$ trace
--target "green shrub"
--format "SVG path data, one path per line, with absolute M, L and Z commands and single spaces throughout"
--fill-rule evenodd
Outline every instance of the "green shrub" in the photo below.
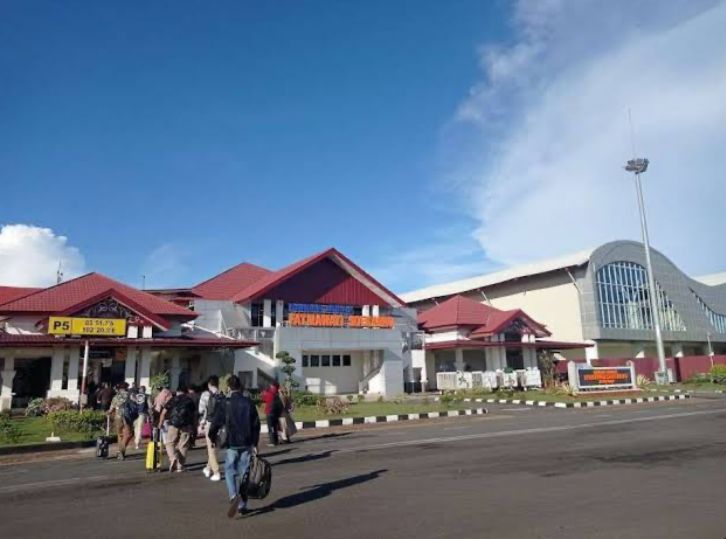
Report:
M 349 403 L 352 403 L 354 399 L 354 395 L 348 394 L 350 395 L 346 395 L 346 399 L 347 399 Z
M 48 418 L 52 427 L 55 432 L 93 432 L 98 431 L 104 428 L 106 420 L 106 416 L 102 411 L 86 410 L 80 412 L 73 410 L 60 410 L 48 413 Z
M 30 417 L 36 417 L 41 416 L 45 414 L 45 400 L 42 398 L 35 398 L 30 400 L 26 408 L 25 412 L 25 416 Z
M 53 398 L 46 399 L 44 405 L 44 410 L 46 414 L 59 411 L 71 410 L 76 406 L 73 402 L 66 398 L 62 397 L 51 397 Z
M 365 397 L 364 395 L 359 393 L 357 396 L 357 400 L 359 404 L 360 403 L 364 401 Z
M 301 391 L 293 391 L 293 401 L 296 406 L 311 406 L 315 407 L 320 406 L 320 403 L 326 399 L 322 396 L 310 393 Z
M 381 403 L 384 402 L 384 398 L 381 394 L 377 399 L 377 402 Z
M 0 417 L 0 443 L 13 444 L 17 443 L 21 435 L 20 429 L 15 421 L 4 415 Z
M 443 404 L 448 406 L 449 405 L 454 401 L 454 393 L 450 393 L 446 392 L 448 393 L 443 393 L 440 397 L 439 401 Z
M 708 376 L 711 382 L 715 384 L 726 384 L 726 365 L 714 365 L 710 370 Z
M 341 398 L 337 397 L 331 398 L 325 398 L 321 399 L 318 405 L 319 411 L 327 415 L 340 415 L 346 412 L 348 409 L 349 404 Z

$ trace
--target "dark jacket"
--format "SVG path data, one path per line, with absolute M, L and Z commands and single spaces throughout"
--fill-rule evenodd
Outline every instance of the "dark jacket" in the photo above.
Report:
M 250 399 L 238 391 L 233 391 L 229 397 L 226 404 L 226 423 L 227 439 L 226 446 L 230 448 L 243 448 L 257 446 L 259 440 L 260 428 L 260 421 L 256 407 Z

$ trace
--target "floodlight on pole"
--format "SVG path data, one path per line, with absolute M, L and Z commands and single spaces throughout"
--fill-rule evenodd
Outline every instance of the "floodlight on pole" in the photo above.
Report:
M 668 379 L 666 362 L 660 320 L 659 299 L 652 267 L 649 237 L 640 175 L 646 171 L 649 164 L 649 160 L 645 158 L 634 158 L 626 162 L 625 170 L 634 173 L 641 225 L 642 238 L 644 246 L 648 281 L 651 318 L 655 334 L 656 346 L 659 364 L 659 371 L 656 376 L 658 384 L 668 384 Z

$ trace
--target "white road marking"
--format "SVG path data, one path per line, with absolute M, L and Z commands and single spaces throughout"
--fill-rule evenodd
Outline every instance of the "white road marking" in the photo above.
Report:
M 543 433 L 580 430 L 599 427 L 679 418 L 724 413 L 726 409 L 719 409 L 663 415 L 597 422 L 585 423 L 577 425 L 570 425 L 511 430 L 447 437 L 441 437 L 393 442 L 374 445 L 363 447 L 338 449 L 335 453 L 345 453 L 366 451 L 425 444 L 437 444 L 473 440 Z

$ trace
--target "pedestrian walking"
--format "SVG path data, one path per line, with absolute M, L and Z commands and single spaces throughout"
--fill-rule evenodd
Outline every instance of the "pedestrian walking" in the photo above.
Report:
M 186 454 L 189 447 L 191 438 L 195 432 L 196 426 L 195 422 L 196 414 L 194 403 L 188 393 L 187 387 L 182 385 L 178 389 L 174 397 L 170 399 L 161 412 L 160 423 L 163 424 L 168 418 L 168 424 L 165 443 L 166 449 L 170 462 L 170 471 L 183 472 L 186 459 Z
M 268 428 L 269 446 L 276 446 L 278 443 L 278 431 L 279 421 L 282 411 L 282 404 L 279 397 L 279 383 L 275 381 L 263 391 L 262 398 Z
M 278 431 L 279 429 L 278 439 L 286 443 L 292 443 L 292 436 L 297 433 L 297 429 L 292 414 L 294 407 L 293 399 L 290 391 L 281 387 L 278 394 L 279 396 L 281 408 L 281 414 L 278 423 Z
M 132 422 L 128 412 L 129 395 L 127 383 L 123 382 L 118 385 L 116 394 L 111 401 L 107 415 L 113 417 L 115 430 L 117 434 L 118 451 L 117 455 L 117 459 L 124 460 L 126 455 L 126 448 L 133 437 Z
M 259 442 L 260 422 L 256 407 L 251 399 L 243 395 L 240 379 L 233 374 L 228 383 L 230 394 L 226 404 L 225 425 L 226 434 L 225 479 L 230 503 L 228 514 L 230 518 L 237 514 L 245 514 L 247 510 L 247 481 L 251 458 L 257 451 L 257 446 Z
M 101 410 L 106 411 L 110 410 L 111 403 L 114 396 L 114 393 L 108 382 L 103 382 L 101 388 L 98 393 L 97 400 L 99 406 Z
M 198 408 L 200 424 L 200 429 L 203 433 L 207 446 L 207 462 L 202 471 L 204 475 L 212 481 L 217 481 L 221 480 L 220 468 L 216 453 L 215 435 L 210 436 L 210 431 L 214 425 L 219 425 L 223 424 L 225 416 L 226 399 L 219 389 L 219 379 L 217 375 L 213 375 L 208 378 L 207 388 L 201 395 Z
M 143 432 L 144 426 L 149 419 L 150 405 L 151 397 L 146 392 L 146 386 L 141 386 L 137 392 L 132 394 L 131 397 L 135 404 L 137 409 L 137 417 L 134 423 L 134 435 L 135 449 L 139 449 L 140 444 Z
M 167 403 L 173 398 L 174 394 L 167 385 L 166 387 L 162 388 L 153 401 L 153 406 L 152 410 L 154 415 L 154 425 L 156 425 L 159 430 L 161 443 L 165 444 L 166 440 L 166 435 L 168 427 L 168 420 L 164 421 L 161 421 L 161 414 Z

